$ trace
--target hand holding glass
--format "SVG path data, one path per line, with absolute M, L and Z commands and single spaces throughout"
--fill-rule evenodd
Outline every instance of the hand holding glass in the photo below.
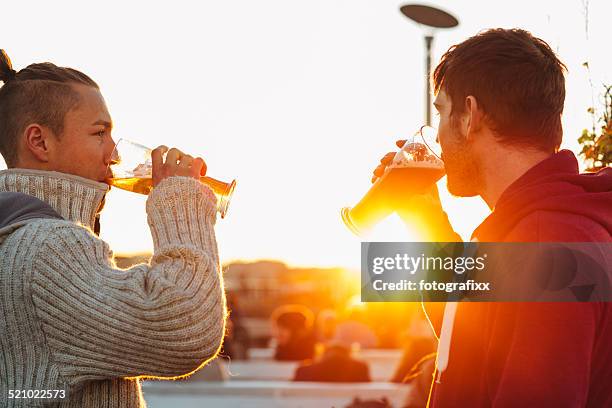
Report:
M 341 210 L 342 219 L 347 227 L 356 234 L 368 230 L 381 220 L 396 210 L 395 197 L 405 197 L 406 193 L 415 195 L 420 194 L 437 182 L 445 173 L 437 138 L 437 129 L 428 126 L 424 126 L 405 142 L 381 176 L 376 180 L 368 191 L 354 207 L 346 207 Z
M 153 188 L 152 169 L 152 149 L 147 147 L 121 138 L 117 143 L 113 152 L 111 166 L 113 177 L 107 180 L 108 184 L 127 191 L 148 195 Z M 223 182 L 207 176 L 200 176 L 200 182 L 210 187 L 217 197 L 218 204 L 216 209 L 220 214 L 221 218 L 225 218 L 234 189 L 237 181 L 233 180 L 229 183 Z

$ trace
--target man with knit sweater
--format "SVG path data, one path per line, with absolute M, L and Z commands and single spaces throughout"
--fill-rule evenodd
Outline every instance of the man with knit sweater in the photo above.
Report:
M 164 161 L 161 156 L 169 149 L 162 146 L 153 152 L 153 180 L 155 187 L 147 199 L 146 208 L 154 245 L 154 253 L 149 264 L 140 264 L 126 270 L 116 268 L 110 248 L 93 233 L 96 219 L 109 186 L 105 183 L 114 142 L 111 136 L 111 119 L 97 85 L 82 72 L 48 63 L 34 64 L 15 72 L 3 50 L 0 54 L 0 80 L 5 83 L 0 89 L 0 149 L 9 169 L 0 172 L 0 407 L 145 407 L 138 377 L 174 378 L 190 374 L 216 356 L 224 336 L 226 309 L 215 235 L 216 198 L 210 189 L 197 181 L 206 168 L 203 160 L 170 148 Z

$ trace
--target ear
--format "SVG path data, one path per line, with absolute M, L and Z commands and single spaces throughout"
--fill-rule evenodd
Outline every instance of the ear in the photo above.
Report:
M 465 114 L 464 118 L 465 122 L 463 123 L 465 135 L 469 138 L 471 134 L 478 132 L 482 126 L 482 121 L 483 117 L 482 112 L 475 97 L 470 95 L 465 98 Z
M 49 129 L 38 124 L 31 124 L 24 130 L 24 150 L 40 162 L 47 163 L 49 162 L 50 150 L 50 141 L 51 133 Z

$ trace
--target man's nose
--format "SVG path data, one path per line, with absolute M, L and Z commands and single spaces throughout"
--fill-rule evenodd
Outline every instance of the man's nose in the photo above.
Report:
M 110 165 L 119 164 L 120 160 L 119 154 L 116 148 L 116 143 L 111 139 L 112 144 L 111 145 L 110 149 L 111 153 L 106 156 L 109 159 L 107 159 L 105 164 Z

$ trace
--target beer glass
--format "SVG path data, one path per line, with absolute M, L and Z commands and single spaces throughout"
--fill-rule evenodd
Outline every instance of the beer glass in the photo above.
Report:
M 399 204 L 395 202 L 397 196 L 406 197 L 405 193 L 398 195 L 398 191 L 407 189 L 416 195 L 423 193 L 443 176 L 445 172 L 439 145 L 437 141 L 437 129 L 427 126 L 423 126 L 407 140 L 401 149 L 397 152 L 381 177 L 377 179 L 359 202 L 353 207 L 344 207 L 341 211 L 342 220 L 351 231 L 358 235 L 369 230 L 377 223 L 391 214 Z
M 127 191 L 148 195 L 153 188 L 152 173 L 152 149 L 125 139 L 120 139 L 117 143 L 111 157 L 111 169 L 113 177 L 107 180 L 108 184 Z M 207 176 L 200 176 L 200 182 L 209 186 L 217 197 L 217 210 L 223 219 L 227 213 L 230 201 L 236 185 L 236 181 L 232 180 L 229 184 Z

